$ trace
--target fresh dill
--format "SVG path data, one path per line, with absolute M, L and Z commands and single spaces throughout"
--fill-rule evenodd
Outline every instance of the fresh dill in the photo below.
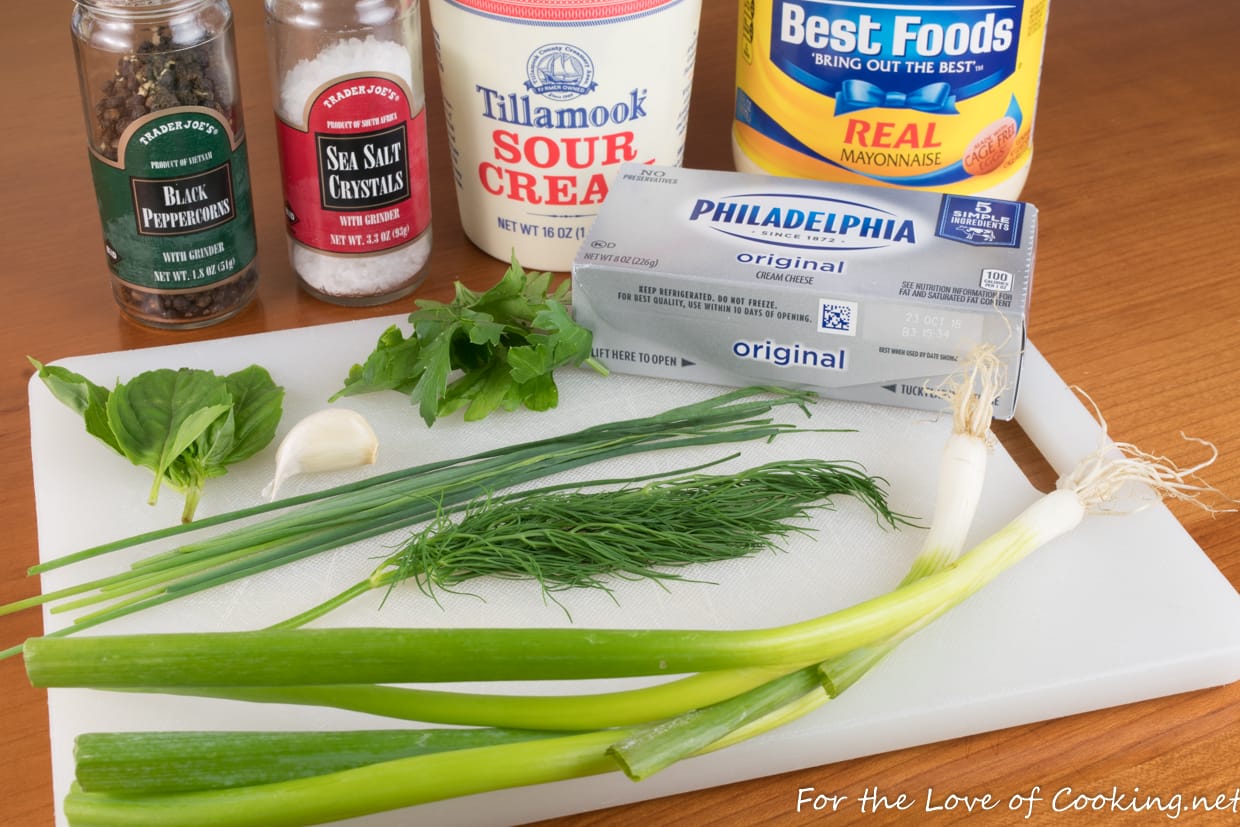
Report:
M 580 588 L 597 588 L 612 594 L 612 579 L 684 580 L 685 567 L 739 558 L 779 547 L 779 541 L 793 533 L 813 530 L 807 521 L 813 511 L 833 508 L 833 496 L 852 496 L 865 503 L 885 525 L 895 527 L 908 521 L 888 508 L 883 482 L 854 463 L 804 459 L 778 461 L 729 474 L 690 474 L 607 490 L 544 490 L 477 499 L 456 518 L 444 512 L 416 532 L 369 577 L 323 603 L 280 624 L 284 629 L 300 626 L 369 591 L 411 581 L 430 598 L 440 591 L 452 592 L 467 581 L 483 577 L 536 581 L 547 599 L 556 603 L 555 592 Z

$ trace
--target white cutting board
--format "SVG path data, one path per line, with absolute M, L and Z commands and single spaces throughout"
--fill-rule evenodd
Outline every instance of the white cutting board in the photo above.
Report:
M 670 794 L 1240 680 L 1240 596 L 1161 505 L 1126 517 L 1089 517 L 1076 533 L 1038 552 L 903 646 L 853 690 L 792 725 L 721 752 L 685 762 L 639 784 L 616 775 L 555 783 L 552 787 L 503 791 L 352 820 L 352 827 L 514 824 Z M 814 537 L 788 541 L 785 551 L 690 572 L 712 583 L 617 583 L 613 600 L 591 589 L 560 595 L 578 626 L 759 627 L 805 619 L 885 591 L 899 580 L 917 549 L 920 531 L 884 532 L 860 505 L 841 499 L 838 511 L 818 515 Z M 32 448 L 41 559 L 175 522 L 182 504 L 171 490 L 154 509 L 144 504 L 150 473 L 132 467 L 86 434 L 78 417 L 52 398 L 36 377 L 30 385 Z M 569 370 L 560 373 L 561 406 L 551 413 L 504 412 L 468 425 L 456 416 L 427 429 L 404 397 L 391 393 L 343 400 L 370 418 L 381 440 L 378 471 L 569 431 L 593 423 L 648 414 L 719 393 L 720 388 Z M 225 373 L 259 362 L 287 389 L 285 414 L 277 440 L 300 417 L 323 406 L 353 363 L 363 359 L 393 317 L 70 359 L 59 362 L 105 385 L 157 367 L 202 367 Z M 768 444 L 744 445 L 742 458 L 720 471 L 794 455 L 857 459 L 890 482 L 893 508 L 910 515 L 929 515 L 939 450 L 951 427 L 946 418 L 894 408 L 822 401 L 813 405 L 810 420 L 789 406 L 780 416 L 812 428 L 855 427 L 856 433 L 791 435 Z M 339 728 L 407 725 L 341 711 L 79 690 L 51 690 L 48 703 L 58 824 L 65 824 L 59 805 L 72 779 L 72 738 L 85 730 Z M 366 575 L 396 537 L 390 535 L 105 625 L 89 633 L 255 628 L 296 612 Z M 343 625 L 562 625 L 570 622 L 560 608 L 543 602 L 534 584 L 478 582 L 473 597 L 445 597 L 439 607 L 410 587 L 387 598 L 359 601 L 326 621 Z M 1032 347 L 1026 361 L 1018 420 L 1057 470 L 1064 471 L 1099 443 L 1098 426 Z M 1001 445 L 994 452 L 975 540 L 1000 527 L 1037 495 Z M 275 442 L 262 454 L 209 484 L 200 516 L 253 503 L 271 473 Z M 735 450 L 724 447 L 670 455 L 648 454 L 576 472 L 579 480 L 678 468 Z M 147 552 L 124 552 L 44 576 L 45 590 L 112 571 Z M 339 483 L 351 473 L 293 483 L 285 493 Z M 570 691 L 552 684 L 514 687 L 516 691 Z M 65 625 L 64 615 L 44 614 L 48 631 Z M 593 690 L 626 684 L 595 680 Z

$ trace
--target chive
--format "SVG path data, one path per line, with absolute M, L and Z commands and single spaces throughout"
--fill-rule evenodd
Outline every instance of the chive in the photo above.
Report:
M 430 463 L 311 494 L 249 508 L 90 548 L 38 565 L 30 571 L 40 573 L 136 545 L 279 510 L 265 519 L 163 552 L 136 564 L 128 575 L 112 575 L 64 590 L 0 606 L 0 615 L 100 589 L 99 602 L 114 602 L 51 634 L 60 637 L 199 591 L 338 547 L 431 519 L 438 513 L 516 485 L 589 464 L 641 452 L 772 439 L 797 430 L 795 425 L 777 422 L 765 415 L 781 405 L 796 405 L 808 415 L 807 393 L 755 387 L 739 389 L 648 417 L 602 424 L 565 435 L 479 453 L 466 458 Z M 152 571 L 163 571 L 167 589 L 149 578 Z M 20 646 L 0 651 L 0 659 L 20 652 Z
M 381 488 L 380 495 L 394 496 L 410 491 L 402 484 L 414 479 L 412 492 L 436 490 L 468 473 L 484 477 L 497 471 L 565 456 L 576 457 L 589 448 L 596 448 L 602 456 L 620 456 L 638 449 L 648 440 L 657 448 L 772 438 L 796 428 L 759 417 L 786 403 L 804 408 L 811 395 L 772 387 L 749 387 L 646 417 L 591 426 L 570 434 L 493 449 L 462 458 L 436 461 L 313 492 L 198 519 L 188 524 L 179 524 L 102 544 L 32 566 L 29 574 L 40 574 L 118 550 L 311 503 L 332 502 L 340 505 L 336 512 L 347 514 L 357 504 L 352 495 L 364 496 L 366 492 Z M 304 517 L 293 518 L 304 524 L 321 524 L 325 509 L 299 511 Z M 283 523 L 261 523 L 257 530 L 288 525 Z M 416 485 L 428 475 L 436 475 L 432 485 Z M 489 490 L 499 490 L 500 484 L 485 486 Z

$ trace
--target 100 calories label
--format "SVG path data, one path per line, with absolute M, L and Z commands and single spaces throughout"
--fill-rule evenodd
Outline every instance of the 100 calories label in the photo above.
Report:
M 1028 173 L 1048 0 L 895 2 L 891 1 L 741 0 L 737 63 L 737 94 L 733 136 L 737 169 L 838 182 L 894 186 L 1015 199 Z
M 339 254 L 368 254 L 397 247 L 418 238 L 431 223 L 424 110 L 412 113 L 410 91 L 396 78 L 377 75 L 345 77 L 328 84 L 309 101 L 304 129 L 278 120 L 277 138 L 285 176 L 286 218 L 289 235 L 298 243 L 320 251 Z
M 618 165 L 629 162 L 678 165 L 682 160 L 701 0 L 630 0 L 626 2 L 539 0 L 433 0 L 430 7 L 463 229 L 474 244 L 505 262 L 514 255 L 527 268 L 566 271 L 607 194 Z

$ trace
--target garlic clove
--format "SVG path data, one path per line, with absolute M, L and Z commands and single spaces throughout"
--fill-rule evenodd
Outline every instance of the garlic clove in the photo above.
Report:
M 345 408 L 327 408 L 308 415 L 295 424 L 282 440 L 277 450 L 274 479 L 263 489 L 263 496 L 270 500 L 275 500 L 280 485 L 290 477 L 300 474 L 343 470 L 375 463 L 379 444 L 374 430 L 361 414 Z

